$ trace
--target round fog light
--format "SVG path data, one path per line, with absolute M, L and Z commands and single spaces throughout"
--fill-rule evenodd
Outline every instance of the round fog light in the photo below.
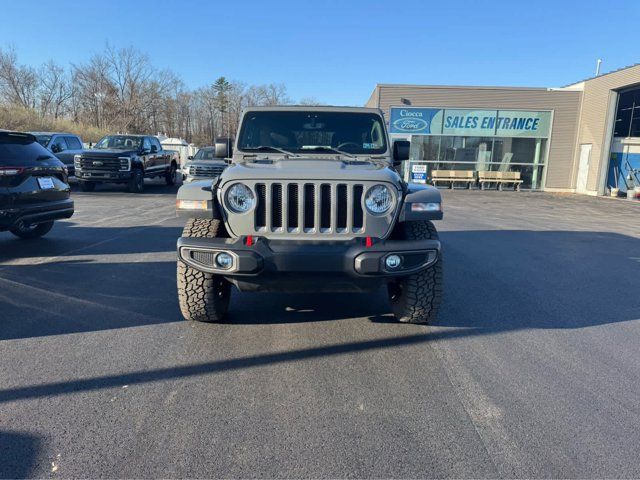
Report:
M 398 255 L 393 254 L 386 257 L 385 262 L 387 268 L 392 270 L 397 268 L 401 266 L 402 261 L 400 256 Z
M 222 252 L 224 253 L 218 253 L 215 259 L 216 266 L 222 269 L 230 269 L 233 264 L 233 258 L 230 254 Z

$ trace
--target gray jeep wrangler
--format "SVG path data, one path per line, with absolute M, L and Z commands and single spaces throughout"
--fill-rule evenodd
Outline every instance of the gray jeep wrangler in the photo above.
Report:
M 180 188 L 177 199 L 177 214 L 189 218 L 178 244 L 177 286 L 181 311 L 187 320 L 221 322 L 227 314 L 233 284 L 241 291 L 335 292 L 376 290 L 385 284 L 394 314 L 400 322 L 427 323 L 436 318 L 442 295 L 442 264 L 441 247 L 433 221 L 443 217 L 440 193 L 435 188 L 405 183 L 394 168 L 409 157 L 409 142 L 400 140 L 390 144 L 382 113 L 379 109 L 340 107 L 258 107 L 247 109 L 243 114 L 230 166 L 215 180 L 193 182 Z

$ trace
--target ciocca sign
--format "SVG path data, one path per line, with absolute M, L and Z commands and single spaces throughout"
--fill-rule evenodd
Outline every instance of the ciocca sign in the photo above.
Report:
M 390 133 L 425 135 L 438 135 L 520 137 L 548 138 L 551 130 L 551 111 L 488 110 L 453 109 L 407 107 L 391 107 Z

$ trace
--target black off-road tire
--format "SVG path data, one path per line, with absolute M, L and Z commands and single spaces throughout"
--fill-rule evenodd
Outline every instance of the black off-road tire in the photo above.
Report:
M 430 323 L 436 319 L 442 298 L 443 288 L 443 279 L 442 256 L 441 254 L 436 263 L 430 267 L 415 274 L 395 280 L 388 284 L 388 293 L 393 312 L 398 321 L 407 323 L 426 324 Z M 438 232 L 431 221 L 416 221 L 414 222 L 403 222 L 398 226 L 397 237 L 408 240 L 438 240 Z
M 165 173 L 165 179 L 166 185 L 171 186 L 175 185 L 177 180 L 177 169 L 176 164 L 172 163 L 168 170 Z
M 50 221 L 48 222 L 42 223 L 35 225 L 27 225 L 21 224 L 10 230 L 11 233 L 20 238 L 25 239 L 32 239 L 41 237 L 48 233 L 52 228 L 54 224 L 54 221 Z
M 142 193 L 144 190 L 144 172 L 138 168 L 133 170 L 132 175 L 128 183 L 128 188 L 129 192 L 134 193 Z
M 177 285 L 180 309 L 186 320 L 202 322 L 222 322 L 226 316 L 229 305 L 231 293 L 231 285 L 224 277 L 200 271 L 193 268 L 178 260 L 177 265 Z M 214 238 L 224 238 L 228 236 L 223 223 L 219 220 L 203 219 L 190 219 L 185 226 L 183 232 L 183 237 Z
M 92 192 L 94 191 L 96 187 L 96 183 L 95 182 L 87 181 L 81 181 L 80 184 L 80 189 L 84 192 Z

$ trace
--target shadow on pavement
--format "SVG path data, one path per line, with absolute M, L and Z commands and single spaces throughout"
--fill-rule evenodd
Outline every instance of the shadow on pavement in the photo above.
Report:
M 35 462 L 38 455 L 42 448 L 42 443 L 41 439 L 31 434 L 16 432 L 0 431 L 0 478 L 12 479 L 29 477 L 35 466 Z
M 418 343 L 528 329 L 558 329 L 581 328 L 640 319 L 640 239 L 601 232 L 518 231 L 465 231 L 442 233 L 445 252 L 445 298 L 437 326 L 454 328 L 439 330 L 426 329 L 425 333 L 209 362 L 185 366 L 17 388 L 0 391 L 0 402 L 108 388 L 118 385 L 161 381 L 174 378 L 213 374 L 223 371 L 375 349 L 395 348 Z M 9 312 L 1 327 L 0 339 L 97 330 L 175 321 L 181 318 L 177 307 L 174 262 L 148 262 L 121 264 L 71 262 L 27 267 L 8 267 L 0 272 L 2 312 Z M 234 324 L 268 324 L 334 320 L 369 316 L 373 322 L 392 322 L 382 290 L 378 295 L 264 295 L 236 295 L 230 320 Z
M 182 227 L 152 226 L 105 227 L 94 227 L 80 226 L 71 221 L 66 221 L 56 224 L 50 234 L 40 239 L 24 240 L 14 237 L 10 234 L 0 234 L 0 271 L 4 268 L 1 262 L 14 259 L 63 255 L 68 252 L 78 252 L 78 254 L 109 255 L 175 251 L 176 243 L 182 232 Z
M 115 194 L 126 194 L 134 196 L 145 195 L 161 195 L 166 194 L 174 196 L 181 185 L 178 184 L 171 186 L 166 185 L 164 180 L 153 179 L 153 180 L 146 179 L 143 192 L 141 193 L 129 193 L 127 184 L 121 184 L 109 183 L 97 184 L 94 192 L 83 192 L 80 187 L 79 182 L 72 180 L 70 184 L 71 185 L 72 195 L 98 195 L 103 194 L 108 195 L 111 197 Z

